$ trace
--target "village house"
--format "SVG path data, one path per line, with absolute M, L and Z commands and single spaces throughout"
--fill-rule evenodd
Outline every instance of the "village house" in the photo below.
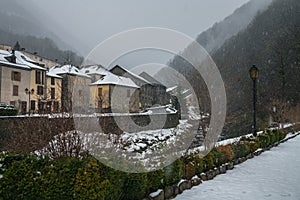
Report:
M 48 112 L 52 112 L 56 113 L 61 111 L 62 101 L 61 102 L 62 96 L 62 80 L 63 78 L 61 76 L 54 74 L 50 72 L 47 72 L 46 75 L 46 84 L 47 88 L 46 93 L 47 104 L 46 111 Z
M 56 66 L 49 69 L 49 73 L 57 75 L 61 77 L 62 77 L 61 91 L 62 111 L 65 112 L 72 112 L 74 108 L 75 110 L 73 111 L 79 112 L 89 106 L 89 102 L 90 94 L 89 86 L 91 83 L 91 77 L 88 75 L 80 71 L 77 67 L 70 65 L 64 65 L 62 66 Z
M 165 105 L 169 103 L 169 101 L 167 97 L 166 88 L 166 86 L 165 86 L 150 75 L 148 73 L 144 72 L 138 75 L 143 78 L 149 82 L 151 83 L 152 99 L 152 105 Z
M 21 47 L 20 43 L 17 41 L 15 45 L 12 47 L 8 45 L 2 44 L 0 44 L 0 49 L 7 51 L 12 51 L 13 49 L 20 52 L 30 59 L 31 60 L 42 65 L 47 69 L 48 69 L 54 66 L 61 65 L 61 64 L 56 61 L 58 60 L 53 60 L 43 57 L 39 55 L 38 56 L 38 52 L 28 52 L 25 48 Z
M 15 55 L 10 53 L 7 51 L 0 50 L 0 102 L 15 106 L 20 113 L 25 113 L 29 111 L 28 105 L 29 101 L 29 96 L 25 94 L 25 90 L 30 84 L 30 79 L 31 69 L 29 66 L 22 64 L 17 64 Z
M 124 113 L 131 112 L 138 112 L 139 108 L 139 91 L 140 87 L 134 83 L 131 79 L 124 77 L 118 76 L 112 73 L 109 73 L 103 77 L 99 80 L 91 84 L 90 85 L 90 93 L 91 95 L 90 106 L 98 112 L 119 112 L 117 113 L 126 112 Z
M 38 63 L 32 60 L 19 51 L 16 51 L 13 49 L 11 54 L 10 52 L 1 50 L 1 59 L 2 63 L 1 74 L 1 93 L 3 93 L 1 100 L 1 102 L 7 103 L 14 106 L 18 109 L 20 113 L 28 113 L 59 112 L 60 108 L 61 100 L 60 101 L 61 92 L 59 89 L 59 85 L 61 85 L 61 79 L 63 78 L 53 74 L 48 73 L 46 68 L 44 68 L 43 64 Z M 16 70 L 7 70 L 7 66 L 13 67 L 16 69 L 16 67 L 21 66 L 22 72 L 20 69 Z M 12 93 L 12 96 L 7 94 L 8 93 Z M 14 84 L 11 86 L 9 85 Z
M 126 78 L 130 78 L 134 83 L 140 87 L 140 108 L 147 108 L 152 106 L 153 98 L 152 85 L 150 82 L 143 78 L 118 65 L 117 65 L 111 69 L 110 68 L 110 72 L 114 73 L 116 75 L 126 77 Z

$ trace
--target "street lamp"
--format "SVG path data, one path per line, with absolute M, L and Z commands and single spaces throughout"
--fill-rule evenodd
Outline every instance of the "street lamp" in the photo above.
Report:
M 30 113 L 31 108 L 30 105 L 30 95 L 34 94 L 34 90 L 33 87 L 30 91 L 27 87 L 25 90 L 25 93 L 29 95 L 29 102 L 28 106 L 29 110 L 29 115 Z
M 256 81 L 258 77 L 258 72 L 259 72 L 258 68 L 254 65 L 250 68 L 249 73 L 251 80 L 252 78 L 253 84 L 253 136 L 256 136 L 257 135 L 256 122 Z

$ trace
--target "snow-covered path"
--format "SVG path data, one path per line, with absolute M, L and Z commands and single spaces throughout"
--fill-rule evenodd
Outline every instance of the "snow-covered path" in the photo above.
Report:
M 225 174 L 219 175 L 212 180 L 204 182 L 200 185 L 189 190 L 182 192 L 184 193 L 178 196 L 174 199 L 183 200 L 207 199 L 212 200 L 254 200 L 283 200 L 287 199 L 292 200 L 300 200 L 300 135 L 295 138 L 288 141 L 256 157 L 236 166 L 234 170 L 229 171 Z

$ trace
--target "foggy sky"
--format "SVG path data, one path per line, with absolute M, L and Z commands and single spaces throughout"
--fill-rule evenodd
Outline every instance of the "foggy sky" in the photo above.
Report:
M 250 0 L 151 0 L 112 0 L 108 1 L 92 0 L 27 0 L 26 3 L 32 3 L 39 8 L 40 18 L 39 20 L 44 21 L 51 27 L 55 28 L 54 32 L 58 35 L 65 41 L 73 46 L 84 56 L 90 52 L 96 45 L 111 36 L 125 30 L 143 27 L 160 27 L 174 29 L 195 38 L 199 34 L 213 25 L 213 24 L 222 20 L 240 6 Z M 136 65 L 151 62 L 165 63 L 172 57 L 169 55 L 150 53 L 147 59 L 147 55 L 124 58 L 122 62 L 130 68 Z
M 139 27 L 151 26 L 169 28 L 182 32 L 194 38 L 201 32 L 213 25 L 216 22 L 220 21 L 233 12 L 237 8 L 249 0 L 190 0 L 186 1 L 182 0 L 111 0 L 107 1 L 91 0 L 37 0 L 30 0 L 34 3 L 56 23 L 68 32 L 81 41 L 89 48 L 82 51 L 88 51 L 100 42 L 114 34 L 126 30 Z

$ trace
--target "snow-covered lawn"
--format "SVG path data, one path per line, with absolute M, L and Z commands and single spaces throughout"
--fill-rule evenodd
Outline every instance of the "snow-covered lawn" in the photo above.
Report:
M 249 160 L 239 165 L 235 166 L 234 170 L 229 171 L 225 174 L 219 175 L 212 180 L 203 182 L 204 183 L 187 191 L 184 191 L 183 194 L 177 196 L 175 199 L 182 200 L 207 199 L 214 200 L 241 200 L 239 199 L 248 200 L 254 200 L 252 199 L 263 200 L 267 199 L 274 200 L 282 200 L 286 199 L 293 200 L 300 200 L 300 157 L 299 159 L 300 151 L 300 136 L 297 137 L 279 145 L 278 147 L 273 148 L 269 151 L 265 152 L 259 156 Z

